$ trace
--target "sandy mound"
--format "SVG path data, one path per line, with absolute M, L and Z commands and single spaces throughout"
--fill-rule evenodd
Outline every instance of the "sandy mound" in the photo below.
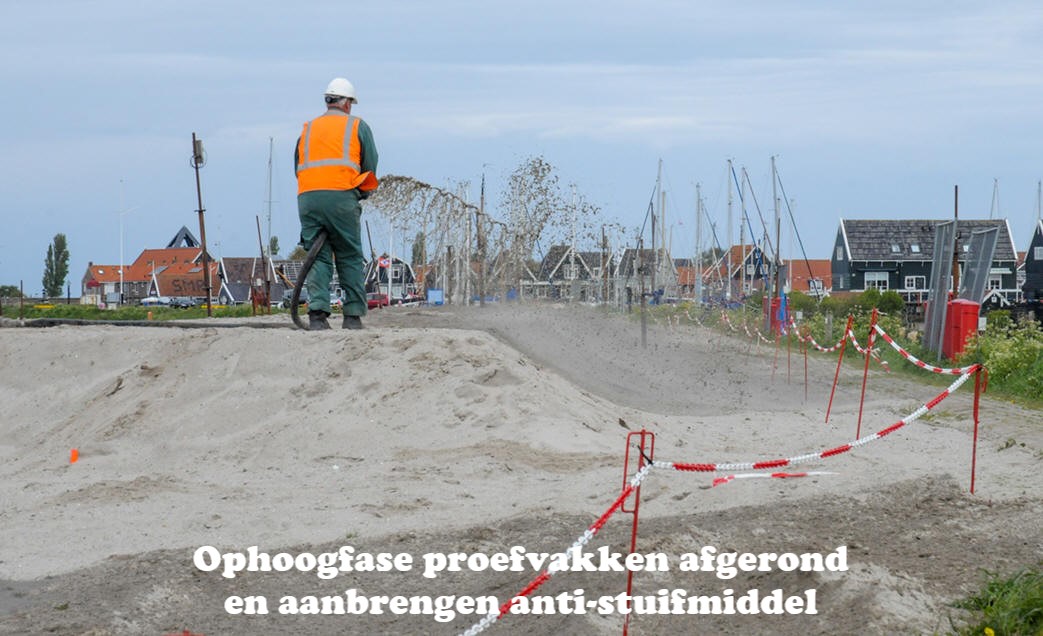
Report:
M 477 620 L 470 615 L 442 624 L 427 616 L 228 616 L 222 605 L 229 595 L 338 595 L 350 586 L 372 594 L 512 596 L 532 578 L 532 572 L 467 572 L 428 580 L 416 573 L 346 574 L 327 582 L 312 574 L 252 573 L 230 580 L 194 568 L 191 555 L 198 546 L 317 553 L 351 545 L 368 552 L 502 552 L 517 544 L 533 551 L 563 552 L 619 495 L 626 433 L 644 427 L 657 433 L 656 460 L 714 462 L 774 459 L 832 448 L 854 439 L 861 374 L 845 368 L 830 424 L 822 423 L 836 359 L 811 357 L 805 398 L 804 357 L 701 329 L 651 325 L 646 349 L 637 322 L 580 307 L 387 310 L 370 314 L 365 332 L 305 333 L 289 329 L 108 327 L 0 328 L 0 397 L 5 405 L 0 444 L 0 632 L 113 633 L 457 633 Z M 850 570 L 839 573 L 745 573 L 727 582 L 707 573 L 638 573 L 634 578 L 637 594 L 681 587 L 699 595 L 753 589 L 817 590 L 819 614 L 790 616 L 637 616 L 633 633 L 684 633 L 711 628 L 724 633 L 804 634 L 944 630 L 948 601 L 979 585 L 979 568 L 1010 569 L 1038 559 L 1041 549 L 1040 414 L 985 398 L 976 496 L 968 495 L 973 383 L 967 384 L 924 418 L 893 435 L 813 468 L 836 474 L 800 479 L 746 479 L 710 489 L 713 475 L 654 470 L 642 485 L 640 552 L 687 553 L 706 545 L 742 552 L 826 552 L 848 545 Z M 861 434 L 888 427 L 942 390 L 873 371 Z M 622 619 L 590 613 L 579 616 L 508 616 L 489 633 L 618 633 Z M 540 595 L 583 589 L 589 597 L 622 593 L 626 576 L 614 573 L 568 573 L 551 578 Z M 616 515 L 589 546 L 627 551 L 630 516 Z M 276 316 L 244 323 L 288 321 Z

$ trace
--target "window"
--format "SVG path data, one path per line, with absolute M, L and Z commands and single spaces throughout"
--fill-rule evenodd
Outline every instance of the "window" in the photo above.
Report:
M 987 285 L 987 289 L 992 290 L 998 290 L 1002 289 L 1002 276 L 990 276 Z
M 1034 248 L 1034 260 L 1040 261 L 1043 260 L 1043 246 L 1038 246 Z
M 900 245 L 896 243 L 892 243 L 891 246 L 891 252 L 894 254 L 900 254 L 901 252 L 901 247 Z
M 888 289 L 888 279 L 889 277 L 887 272 L 865 272 L 865 276 L 864 289 L 876 288 L 877 289 L 883 291 Z
M 844 251 L 843 247 L 838 245 L 836 248 L 836 260 L 840 261 L 844 260 Z
M 578 266 L 571 264 L 566 263 L 563 267 L 563 275 L 565 279 L 570 280 L 577 278 Z
M 913 253 L 920 253 L 920 246 L 921 245 L 914 243 L 910 245 L 910 251 Z
M 921 290 L 926 288 L 926 277 L 914 275 L 912 276 L 905 276 L 905 283 L 904 288 L 907 290 Z

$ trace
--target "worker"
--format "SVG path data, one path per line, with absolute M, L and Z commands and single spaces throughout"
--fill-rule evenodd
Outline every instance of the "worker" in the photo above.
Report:
M 334 262 L 343 294 L 343 329 L 361 329 L 367 306 L 363 273 L 364 258 L 361 240 L 361 200 L 366 198 L 379 186 L 376 174 L 378 155 L 370 128 L 363 120 L 351 114 L 352 105 L 357 103 L 355 87 L 346 78 L 334 78 L 325 90 L 326 113 L 306 123 L 296 145 L 294 166 L 298 184 L 298 208 L 301 225 L 300 241 L 303 248 L 309 251 L 321 229 L 327 232 L 327 240 L 319 252 L 307 279 L 309 330 L 330 329 L 330 286 Z

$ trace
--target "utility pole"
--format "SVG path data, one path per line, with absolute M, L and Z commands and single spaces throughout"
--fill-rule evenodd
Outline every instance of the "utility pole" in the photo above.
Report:
M 202 249 L 203 283 L 206 294 L 207 317 L 212 317 L 212 303 L 210 266 L 206 240 L 204 216 L 205 209 L 202 202 L 199 170 L 205 163 L 203 145 L 201 139 L 197 139 L 196 133 L 192 132 L 193 149 L 192 164 L 194 169 L 197 189 L 198 213 L 200 229 L 200 237 Z

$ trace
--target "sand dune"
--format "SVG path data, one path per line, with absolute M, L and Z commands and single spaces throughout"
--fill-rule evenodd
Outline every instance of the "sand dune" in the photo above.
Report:
M 0 633 L 240 633 L 457 633 L 474 623 L 472 616 L 441 624 L 426 616 L 229 617 L 221 604 L 231 594 L 339 594 L 348 583 L 285 573 L 253 574 L 230 581 L 194 568 L 191 554 L 200 545 L 320 552 L 348 544 L 373 552 L 503 551 L 516 544 L 555 552 L 566 549 L 620 493 L 626 433 L 643 427 L 656 433 L 656 460 L 689 462 L 755 461 L 825 450 L 854 439 L 861 374 L 845 368 L 830 424 L 822 423 L 835 359 L 813 355 L 805 398 L 804 358 L 700 328 L 651 325 L 646 348 L 635 320 L 580 307 L 548 306 L 398 309 L 373 312 L 364 331 L 309 333 L 286 329 L 75 326 L 0 329 L 2 422 L 0 437 Z M 972 382 L 923 419 L 882 440 L 813 467 L 836 474 L 800 479 L 747 479 L 710 489 L 712 475 L 654 470 L 642 485 L 640 551 L 689 552 L 704 544 L 750 552 L 831 550 L 847 544 L 853 569 L 845 573 L 741 577 L 729 583 L 738 589 L 818 589 L 818 616 L 639 616 L 633 633 L 684 633 L 711 628 L 726 633 L 790 634 L 928 631 L 945 628 L 946 602 L 979 585 L 978 568 L 1007 569 L 1038 559 L 1041 549 L 1040 414 L 986 398 L 975 496 L 968 495 Z M 350 580 L 370 593 L 512 595 L 532 578 L 518 573 L 468 572 L 432 581 L 407 572 Z M 862 434 L 891 425 L 942 390 L 873 370 L 867 395 Z M 491 633 L 617 633 L 620 616 L 507 616 Z M 718 592 L 726 582 L 679 571 L 634 577 L 641 594 L 675 587 Z M 566 574 L 553 577 L 541 594 L 583 589 L 618 595 L 623 582 L 617 574 Z M 630 518 L 616 515 L 590 545 L 627 549 Z M 279 316 L 243 322 L 287 322 Z

